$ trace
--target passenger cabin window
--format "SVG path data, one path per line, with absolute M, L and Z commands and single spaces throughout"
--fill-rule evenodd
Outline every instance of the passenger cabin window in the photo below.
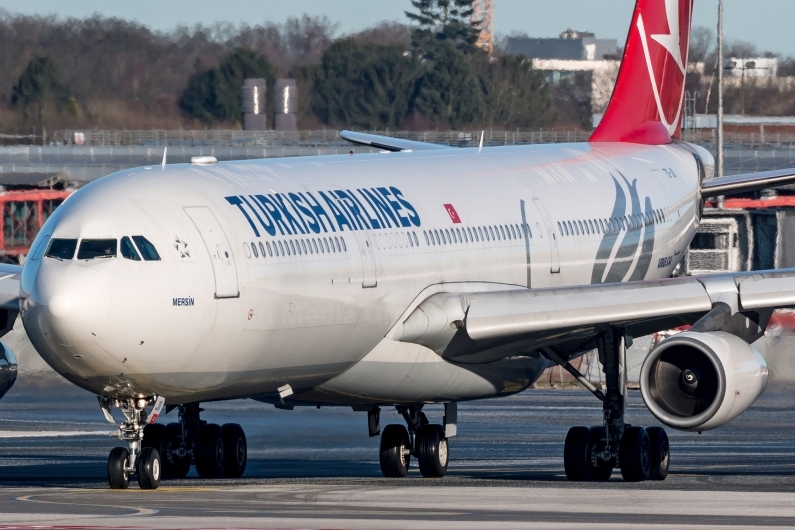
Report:
M 149 261 L 157 261 L 161 259 L 153 244 L 143 236 L 131 236 L 140 253 L 144 260 Z
M 117 253 L 117 239 L 83 239 L 80 243 L 79 250 L 77 256 L 77 260 L 89 260 L 97 258 L 106 258 L 115 257 Z
M 141 259 L 134 247 L 132 241 L 126 236 L 121 239 L 120 246 L 120 251 L 123 258 L 132 260 L 136 261 L 140 261 Z
M 77 245 L 77 239 L 63 239 L 53 238 L 50 242 L 50 244 L 45 256 L 62 260 L 69 260 L 73 259 Z

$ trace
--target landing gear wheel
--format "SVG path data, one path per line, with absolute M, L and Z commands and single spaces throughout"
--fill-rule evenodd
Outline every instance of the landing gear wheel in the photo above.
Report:
M 224 448 L 225 460 L 224 477 L 237 478 L 242 476 L 245 470 L 247 462 L 247 447 L 246 438 L 242 427 L 238 424 L 226 424 L 221 427 Z
M 137 479 L 139 486 L 142 490 L 157 489 L 159 485 L 161 477 L 161 461 L 157 449 L 150 447 L 145 447 L 138 455 L 136 461 L 136 467 Z
M 127 449 L 123 447 L 116 447 L 110 451 L 108 462 L 108 481 L 111 489 L 127 489 L 129 485 L 129 473 L 123 469 L 127 464 L 129 453 Z
M 410 462 L 410 442 L 408 432 L 404 426 L 397 424 L 392 424 L 385 427 L 381 436 L 380 449 L 380 465 L 382 473 L 384 477 L 393 478 L 401 478 L 406 476 Z
M 445 476 L 448 466 L 448 444 L 444 434 L 443 426 L 438 425 L 427 425 L 422 427 L 417 435 L 418 463 L 422 476 L 428 478 L 439 478 Z
M 170 476 L 170 469 L 168 456 L 167 437 L 166 426 L 162 424 L 147 424 L 144 428 L 144 433 L 141 445 L 142 449 L 149 447 L 156 449 L 161 458 L 161 471 L 163 476 Z
M 593 460 L 588 460 L 591 467 L 591 479 L 595 481 L 607 481 L 611 477 L 614 466 L 614 460 L 607 462 L 596 458 L 597 466 L 593 468 Z M 602 451 L 607 437 L 606 428 L 603 426 L 595 426 L 590 428 L 591 436 L 592 452 Z
M 588 427 L 580 426 L 570 428 L 567 434 L 564 446 L 564 466 L 566 477 L 571 481 L 589 481 L 592 477 L 592 472 L 591 457 L 593 448 L 591 431 Z
M 225 451 L 223 439 L 220 426 L 216 424 L 204 424 L 199 428 L 194 448 L 196 470 L 200 477 L 205 478 L 218 478 L 223 475 L 225 464 Z
M 660 427 L 651 427 L 646 429 L 650 442 L 651 455 L 649 480 L 665 480 L 668 474 L 670 459 L 670 454 L 669 443 L 666 431 Z
M 649 437 L 646 430 L 642 427 L 628 426 L 625 430 L 619 449 L 619 460 L 621 468 L 621 473 L 625 481 L 634 482 L 644 481 L 649 478 L 651 463 L 651 447 Z
M 182 457 L 178 457 L 178 449 L 180 448 L 182 440 L 182 427 L 180 423 L 171 423 L 166 426 L 165 438 L 166 442 L 166 458 L 161 452 L 161 458 L 163 465 L 165 478 L 170 478 L 181 479 L 186 477 L 190 470 L 191 462 L 190 454 L 186 454 Z

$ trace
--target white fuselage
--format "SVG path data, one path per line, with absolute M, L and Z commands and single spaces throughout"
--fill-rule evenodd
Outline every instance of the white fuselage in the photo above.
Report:
M 572 144 L 300 158 L 141 168 L 110 175 L 75 192 L 45 224 L 33 246 L 21 279 L 23 323 L 36 349 L 52 367 L 74 383 L 101 395 L 163 395 L 169 404 L 248 397 L 279 402 L 278 389 L 290 384 L 288 402 L 349 404 L 422 402 L 473 399 L 520 391 L 534 382 L 547 363 L 539 356 L 515 357 L 484 365 L 451 363 L 426 347 L 391 340 L 391 331 L 426 295 L 468 285 L 543 287 L 618 282 L 669 277 L 695 233 L 698 221 L 699 170 L 690 145 L 657 146 Z M 121 256 L 85 260 L 44 257 L 49 239 L 115 239 L 142 234 L 156 247 L 160 261 L 130 260 Z

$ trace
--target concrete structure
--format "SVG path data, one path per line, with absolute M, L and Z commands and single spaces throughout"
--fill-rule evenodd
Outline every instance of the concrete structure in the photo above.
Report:
M 587 32 L 579 32 L 569 29 L 556 38 L 508 37 L 508 53 L 516 55 L 523 55 L 528 58 L 536 59 L 558 59 L 596 61 L 603 60 L 606 55 L 608 59 L 618 59 L 619 46 L 617 39 L 597 39 L 593 33 Z
M 532 59 L 533 69 L 543 72 L 547 84 L 558 84 L 562 82 L 568 82 L 577 88 L 577 98 L 582 101 L 590 101 L 593 114 L 603 114 L 613 92 L 621 61 L 613 60 L 578 60 L 556 59 Z
M 774 57 L 764 57 L 748 58 L 731 57 L 724 59 L 724 70 L 728 76 L 739 78 L 744 76 L 746 78 L 773 78 L 777 77 L 778 65 L 778 58 Z
M 266 98 L 267 92 L 267 84 L 265 79 L 257 78 L 259 79 L 246 79 L 243 84 L 242 91 L 242 100 L 243 126 L 243 130 L 262 131 L 267 130 Z
M 296 80 L 292 79 L 277 79 L 274 89 L 274 129 L 278 131 L 297 131 L 298 92 Z
M 485 50 L 490 54 L 493 50 L 494 46 L 493 37 L 493 30 L 494 12 L 492 0 L 474 0 L 472 3 L 473 12 L 472 21 L 478 23 L 480 31 L 476 45 Z

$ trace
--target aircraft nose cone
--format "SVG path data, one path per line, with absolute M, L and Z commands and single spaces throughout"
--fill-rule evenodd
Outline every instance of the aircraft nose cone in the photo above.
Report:
M 101 332 L 109 319 L 110 311 L 110 292 L 107 282 L 99 271 L 81 264 L 57 262 L 41 266 L 28 297 L 27 307 L 24 316 L 35 317 L 35 323 L 50 340 L 59 344 L 75 346 L 90 340 Z

